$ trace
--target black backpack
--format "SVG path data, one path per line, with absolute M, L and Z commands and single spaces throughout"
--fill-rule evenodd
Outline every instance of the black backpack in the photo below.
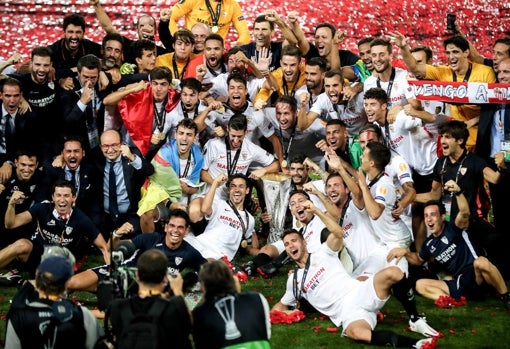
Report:
M 160 318 L 166 309 L 168 304 L 167 300 L 160 298 L 154 298 L 154 302 L 147 312 L 135 314 L 132 308 L 131 302 L 121 302 L 119 309 L 120 317 L 125 324 L 120 335 L 115 342 L 115 347 L 121 349 L 158 349 L 168 345 L 167 341 L 162 341 L 161 338 L 164 334 L 159 331 Z

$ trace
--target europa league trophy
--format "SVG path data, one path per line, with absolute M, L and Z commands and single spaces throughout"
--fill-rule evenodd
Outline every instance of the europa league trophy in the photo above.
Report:
M 268 238 L 268 243 L 272 243 L 280 239 L 284 229 L 286 211 L 288 204 L 289 196 L 291 189 L 291 177 L 281 173 L 279 174 L 267 174 L 262 177 L 264 196 L 267 208 L 267 212 L 271 215 L 270 228 L 270 232 Z

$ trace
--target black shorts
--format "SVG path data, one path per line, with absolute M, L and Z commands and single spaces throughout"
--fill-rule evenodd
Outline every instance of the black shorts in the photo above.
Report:
M 450 296 L 458 300 L 461 296 L 465 296 L 467 300 L 468 299 L 481 299 L 483 296 L 484 286 L 483 288 L 483 283 L 479 285 L 476 282 L 476 278 L 473 264 L 470 267 L 464 268 L 461 274 L 457 275 L 453 280 L 449 280 L 445 281 L 449 289 Z

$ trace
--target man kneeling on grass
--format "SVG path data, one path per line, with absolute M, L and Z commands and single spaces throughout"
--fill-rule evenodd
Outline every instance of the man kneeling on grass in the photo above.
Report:
M 446 220 L 447 214 L 444 204 L 440 201 L 430 201 L 425 203 L 424 214 L 424 220 L 430 235 L 424 242 L 419 253 L 400 248 L 393 249 L 388 256 L 388 260 L 395 258 L 399 259 L 405 256 L 410 264 L 421 265 L 431 259 L 453 276 L 453 280 L 418 279 L 416 285 L 416 291 L 425 297 L 435 300 L 439 307 L 440 303 L 454 304 L 461 296 L 470 299 L 476 299 L 483 296 L 484 284 L 490 285 L 496 289 L 506 309 L 510 311 L 510 295 L 506 284 L 499 270 L 485 257 L 476 255 L 475 248 L 469 239 L 466 230 L 469 225 L 470 210 L 468 202 L 461 189 L 455 181 L 450 180 L 444 185 L 444 190 L 451 192 L 455 195 L 459 210 L 454 222 Z
M 343 327 L 343 335 L 355 340 L 381 346 L 420 348 L 435 348 L 437 339 L 433 337 L 419 340 L 389 331 L 374 331 L 377 320 L 377 313 L 389 298 L 391 287 L 405 276 L 399 268 L 393 266 L 383 269 L 371 276 L 365 281 L 360 281 L 353 278 L 346 272 L 338 257 L 338 252 L 344 247 L 343 236 L 343 229 L 334 220 L 314 206 L 312 202 L 307 201 L 305 210 L 311 211 L 325 223 L 330 233 L 325 243 L 313 254 L 308 253 L 306 242 L 301 234 L 294 230 L 284 232 L 283 239 L 286 252 L 296 264 L 294 272 L 289 275 L 285 294 L 273 309 L 284 311 L 291 307 L 299 308 L 299 302 L 303 297 L 315 308 L 322 313 L 330 317 L 335 325 Z

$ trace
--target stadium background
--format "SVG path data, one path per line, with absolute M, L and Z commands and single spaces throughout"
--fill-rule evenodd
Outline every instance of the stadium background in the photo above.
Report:
M 346 33 L 347 37 L 342 46 L 357 52 L 356 41 L 368 35 L 376 36 L 396 30 L 410 36 L 412 45 L 420 43 L 433 47 L 436 61 L 441 62 L 445 60 L 441 44 L 443 39 L 448 36 L 446 29 L 446 14 L 450 12 L 457 14 L 457 20 L 463 31 L 483 55 L 490 56 L 493 39 L 510 34 L 510 3 L 505 1 L 485 0 L 446 1 L 436 0 L 421 1 L 413 0 L 313 0 L 307 1 L 259 0 L 239 0 L 250 28 L 253 19 L 265 9 L 276 9 L 283 18 L 288 11 L 297 10 L 300 14 L 300 21 L 308 38 L 312 38 L 314 26 L 325 21 L 330 22 Z M 84 15 L 89 25 L 84 36 L 99 43 L 105 33 L 100 27 L 93 10 L 88 0 L 0 0 L 0 57 L 7 58 L 16 51 L 23 55 L 23 60 L 28 60 L 31 48 L 52 43 L 62 37 L 61 23 L 64 16 L 74 12 Z M 134 24 L 140 14 L 149 13 L 158 19 L 160 9 L 172 6 L 178 0 L 102 0 L 103 7 L 110 16 L 115 27 L 124 35 L 135 38 Z M 231 31 L 227 46 L 228 48 L 237 36 Z

